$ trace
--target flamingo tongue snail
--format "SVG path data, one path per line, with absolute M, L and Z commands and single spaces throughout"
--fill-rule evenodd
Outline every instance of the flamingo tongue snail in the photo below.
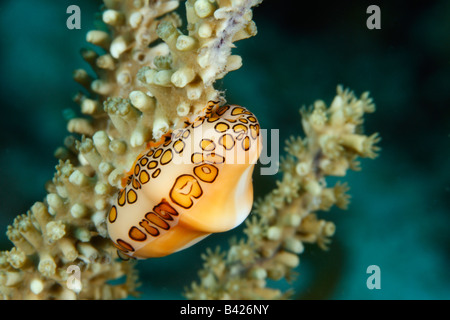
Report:
M 183 128 L 177 129 L 164 135 L 158 145 L 152 146 L 137 158 L 125 183 L 107 217 L 108 233 L 122 258 L 139 258 L 162 257 L 189 247 L 213 233 L 228 231 L 242 223 L 250 212 L 253 201 L 252 171 L 261 151 L 261 139 L 259 123 L 255 116 L 244 107 L 233 105 L 219 106 L 217 102 L 210 101 L 200 115 L 192 121 L 186 121 Z

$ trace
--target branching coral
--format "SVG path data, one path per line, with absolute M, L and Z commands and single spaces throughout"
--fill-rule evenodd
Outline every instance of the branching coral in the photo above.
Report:
M 113 299 L 122 298 L 135 293 L 137 282 L 132 263 L 118 261 L 112 243 L 107 237 L 105 216 L 125 174 L 150 140 L 157 140 L 183 117 L 194 114 L 204 108 L 209 100 L 225 101 L 221 93 L 213 88 L 213 82 L 241 66 L 241 57 L 230 54 L 234 42 L 256 34 L 251 8 L 261 0 L 187 0 L 186 5 L 188 34 L 183 34 L 180 30 L 182 19 L 173 11 L 180 3 L 175 0 L 104 0 L 103 21 L 110 31 L 94 30 L 87 33 L 87 41 L 97 46 L 98 50 L 84 49 L 81 56 L 92 66 L 95 76 L 83 69 L 74 71 L 74 79 L 86 89 L 75 97 L 85 116 L 73 119 L 68 124 L 68 131 L 81 135 L 81 139 L 71 136 L 66 139 L 65 146 L 57 150 L 56 155 L 60 159 L 54 178 L 47 186 L 48 194 L 44 201 L 35 203 L 27 214 L 18 216 L 6 233 L 15 246 L 11 250 L 0 253 L 0 294 L 7 299 Z M 66 282 L 71 279 L 72 265 L 80 269 L 81 290 L 69 290 Z M 125 280 L 120 284 L 108 284 L 109 280 L 117 279 L 124 276 Z M 159 37 L 163 42 L 158 44 Z
M 14 246 L 11 250 L 0 252 L 0 293 L 4 299 L 119 299 L 135 293 L 138 285 L 133 263 L 116 260 L 115 249 L 107 236 L 105 217 L 127 172 L 149 141 L 155 141 L 179 123 L 185 117 L 195 115 L 211 100 L 224 101 L 223 93 L 213 88 L 214 81 L 242 65 L 241 57 L 230 54 L 234 42 L 257 34 L 250 9 L 262 0 L 186 0 L 187 34 L 182 33 L 182 18 L 174 11 L 180 3 L 175 0 L 104 0 L 103 21 L 110 31 L 94 30 L 87 33 L 87 41 L 99 48 L 82 50 L 82 55 L 94 71 L 94 75 L 83 69 L 74 71 L 74 78 L 86 89 L 74 98 L 80 105 L 83 116 L 69 120 L 68 131 L 74 133 L 56 153 L 59 160 L 54 177 L 47 187 L 48 194 L 42 202 L 36 202 L 27 213 L 17 217 L 6 233 Z M 316 211 L 329 209 L 333 204 L 344 209 L 348 203 L 347 188 L 345 184 L 326 187 L 325 176 L 344 176 L 347 169 L 358 169 L 357 157 L 375 157 L 377 135 L 368 137 L 358 132 L 365 112 L 373 112 L 374 107 L 366 93 L 358 100 L 349 92 L 338 88 L 338 95 L 328 109 L 320 100 L 310 110 L 302 109 L 305 139 L 293 138 L 287 142 L 288 155 L 282 162 L 283 177 L 272 192 L 256 203 L 255 214 L 246 221 L 246 238 L 235 242 L 227 253 L 209 250 L 203 256 L 205 261 L 200 283 L 194 283 L 185 295 L 191 299 L 208 298 L 279 298 L 284 296 L 282 292 L 266 287 L 266 278 L 277 279 L 289 276 L 292 268 L 297 267 L 304 242 L 314 242 L 325 248 L 334 230 L 334 223 L 318 219 Z M 76 287 L 70 286 L 72 270 L 80 270 L 80 282 Z
M 375 158 L 378 148 L 375 144 L 379 141 L 378 134 L 367 136 L 359 132 L 364 113 L 373 112 L 375 108 L 366 92 L 358 99 L 350 92 L 339 86 L 335 98 L 328 109 L 323 101 L 318 101 L 310 108 L 301 110 L 303 127 L 306 138 L 292 137 L 286 143 L 287 158 L 280 164 L 283 172 L 282 180 L 277 182 L 277 187 L 256 203 L 254 213 L 246 222 L 245 233 L 247 237 L 232 243 L 228 252 L 210 251 L 203 255 L 204 267 L 200 272 L 200 282 L 192 284 L 185 294 L 188 299 L 277 299 L 285 297 L 288 293 L 266 286 L 266 279 L 278 280 L 284 277 L 289 279 L 293 269 L 299 265 L 299 256 L 304 250 L 304 243 L 315 243 L 325 250 L 335 230 L 335 223 L 319 219 L 316 212 L 329 210 L 334 204 L 343 210 L 347 207 L 349 200 L 347 185 L 339 183 L 328 188 L 325 178 L 329 176 L 345 176 L 348 169 L 358 170 L 357 157 Z

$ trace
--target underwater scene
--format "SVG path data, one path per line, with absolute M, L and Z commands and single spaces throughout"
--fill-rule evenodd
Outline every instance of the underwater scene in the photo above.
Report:
M 179 1 L 53 0 L 3 0 L 0 4 L 1 135 L 0 166 L 0 295 L 6 299 L 315 299 L 349 300 L 450 299 L 450 2 L 443 0 L 414 3 L 407 1 L 351 1 L 329 2 L 191 0 Z M 159 200 L 138 205 L 165 208 L 158 218 L 160 230 L 143 224 L 121 230 L 112 232 L 118 211 L 135 214 L 127 205 L 135 203 L 129 192 L 125 207 L 117 194 L 137 162 L 150 161 L 158 145 L 145 149 L 149 141 L 164 143 L 170 152 L 170 162 L 176 148 L 167 132 L 184 121 L 188 130 L 201 120 L 202 125 L 235 111 L 246 115 L 229 121 L 241 121 L 250 139 L 233 138 L 247 153 L 246 140 L 257 145 L 261 127 L 262 151 L 256 166 L 230 171 L 216 159 L 200 161 L 204 177 L 190 166 L 167 184 L 162 179 L 182 171 L 171 162 L 151 177 L 152 195 L 170 190 L 171 204 Z M 135 251 L 135 243 L 152 237 L 150 228 L 162 236 L 174 234 L 166 252 L 152 242 Z M 144 191 L 148 171 L 134 171 L 125 190 Z M 191 207 L 204 215 L 205 227 L 191 221 L 175 226 L 174 215 L 189 216 Z M 181 177 L 191 177 L 191 198 L 173 192 Z M 245 214 L 224 228 L 223 214 Z M 128 235 L 135 240 L 117 241 L 112 234 Z M 69 286 L 75 268 L 80 287 Z M 228 110 L 218 107 L 226 103 L 243 107 Z M 117 259 L 116 247 L 126 261 Z M 149 32 L 141 32 L 147 22 Z

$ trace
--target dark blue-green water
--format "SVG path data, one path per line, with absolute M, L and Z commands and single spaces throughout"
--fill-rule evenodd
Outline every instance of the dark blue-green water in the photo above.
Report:
M 325 252 L 308 244 L 296 271 L 300 274 L 293 284 L 299 298 L 338 299 L 450 299 L 450 293 L 450 25 L 450 1 L 426 1 L 419 5 L 404 1 L 379 2 L 353 1 L 330 3 L 319 2 L 289 6 L 292 2 L 267 0 L 253 12 L 259 33 L 256 37 L 238 42 L 234 52 L 243 56 L 243 68 L 228 75 L 217 87 L 225 91 L 228 102 L 246 106 L 256 114 L 264 128 L 279 130 L 282 142 L 291 135 L 301 135 L 299 108 L 321 98 L 330 104 L 338 83 L 350 88 L 358 95 L 369 90 L 378 110 L 366 118 L 365 129 L 368 133 L 379 132 L 382 138 L 380 157 L 375 160 L 362 160 L 362 172 L 351 172 L 341 181 L 348 181 L 352 198 L 348 211 L 334 209 L 318 216 L 335 222 L 337 230 L 329 251 Z M 94 13 L 98 10 L 99 1 L 2 0 L 0 4 L 0 68 L 1 72 L 0 161 L 0 250 L 10 249 L 10 245 L 4 233 L 15 216 L 26 212 L 32 204 L 45 196 L 44 183 L 52 178 L 56 161 L 52 154 L 66 136 L 66 119 L 79 112 L 71 98 L 81 88 L 70 78 L 74 68 L 87 67 L 78 52 L 85 45 L 85 33 L 94 27 Z M 212 236 L 192 248 L 168 257 L 140 262 L 138 266 L 143 284 L 141 290 L 143 299 L 181 299 L 184 288 L 197 278 L 196 272 L 201 265 L 200 255 L 206 248 L 221 244 L 225 246 L 231 235 L 240 235 L 240 229 L 231 232 Z M 67 30 L 66 25 L 66 8 L 71 4 L 79 5 L 82 13 L 81 30 Z M 379 4 L 381 11 L 381 30 L 368 30 L 366 26 L 366 7 L 371 4 Z M 277 176 L 255 176 L 255 195 L 261 196 L 274 187 Z M 381 272 L 381 289 L 369 290 L 366 285 L 368 265 L 379 265 Z M 286 282 L 272 283 L 286 289 Z

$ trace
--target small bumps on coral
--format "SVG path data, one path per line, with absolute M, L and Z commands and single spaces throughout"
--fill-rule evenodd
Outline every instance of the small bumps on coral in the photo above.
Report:
M 160 142 L 156 145 L 151 144 L 147 150 L 137 158 L 125 183 L 126 185 L 118 194 L 115 204 L 111 207 L 108 217 L 108 232 L 118 250 L 121 257 L 147 258 L 164 256 L 191 246 L 212 233 L 227 231 L 241 224 L 250 212 L 253 202 L 252 172 L 261 150 L 260 126 L 255 116 L 245 108 L 233 105 L 221 106 L 214 102 L 209 102 L 203 113 L 191 121 L 186 120 L 183 126 L 163 136 Z

